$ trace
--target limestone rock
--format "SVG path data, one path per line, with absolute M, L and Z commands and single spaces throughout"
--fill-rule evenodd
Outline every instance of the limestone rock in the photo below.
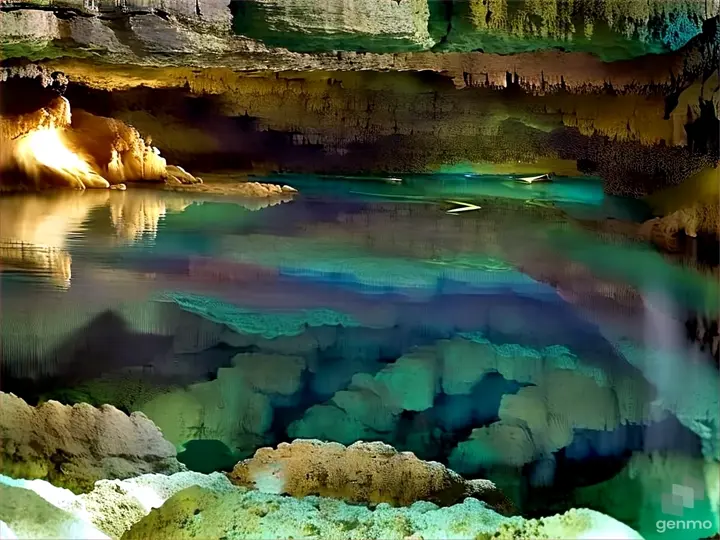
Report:
M 103 480 L 96 483 L 92 491 L 78 497 L 78 501 L 95 526 L 114 538 L 118 538 L 153 509 L 161 507 L 165 501 L 178 492 L 191 486 L 200 486 L 219 493 L 232 490 L 232 486 L 220 472 L 207 475 L 195 472 L 181 472 L 170 475 L 149 474 L 126 480 Z
M 21 538 L 48 538 L 52 537 L 67 538 L 106 538 L 105 534 L 112 538 L 118 538 L 153 509 L 159 507 L 174 494 L 191 486 L 200 486 L 218 493 L 235 489 L 222 473 L 203 474 L 195 472 L 182 472 L 171 475 L 149 474 L 125 480 L 102 480 L 97 482 L 89 493 L 77 495 L 66 489 L 55 487 L 42 480 L 16 480 L 0 475 L 0 489 L 6 497 L 0 499 L 0 518 L 12 522 Z M 28 503 L 28 509 L 36 510 L 35 515 L 20 515 L 15 510 L 17 501 Z M 1 538 L 8 539 L 0 524 Z
M 284 538 L 310 536 L 325 538 L 375 539 L 398 538 L 497 538 L 504 540 L 523 538 L 591 538 L 640 539 L 636 532 L 607 516 L 590 510 L 570 510 L 564 514 L 535 520 L 501 516 L 476 499 L 470 498 L 452 507 L 440 508 L 431 502 L 418 502 L 407 508 L 393 508 L 383 502 L 373 509 L 328 498 L 312 496 L 300 499 L 255 491 L 233 486 L 224 475 L 183 472 L 171 475 L 146 475 L 122 481 L 99 481 L 90 493 L 78 496 L 40 480 L 15 480 L 0 476 L 0 533 L 3 538 L 163 538 Z
M 241 33 L 281 46 L 287 46 L 296 50 L 351 50 L 360 45 L 365 49 L 384 50 L 402 50 L 425 49 L 435 44 L 428 32 L 430 12 L 427 0 L 384 1 L 370 0 L 357 0 L 350 2 L 343 0 L 330 0 L 319 3 L 312 0 L 247 0 L 236 20 L 236 28 Z
M 432 407 L 437 389 L 439 376 L 438 360 L 432 347 L 417 349 L 399 358 L 374 375 L 367 373 L 356 373 L 347 389 L 335 393 L 327 403 L 310 407 L 303 417 L 292 423 L 287 433 L 294 437 L 318 437 L 339 441 L 348 444 L 364 437 L 382 439 L 384 434 L 391 433 L 402 411 L 423 411 Z
M 76 149 L 80 148 L 92 158 L 95 169 L 112 184 L 143 180 L 158 181 L 167 178 L 166 161 L 159 155 L 159 151 L 143 138 L 135 128 L 115 119 L 97 116 L 81 110 L 74 110 L 72 120 L 72 129 L 66 133 Z
M 71 513 L 55 506 L 33 491 L 19 487 L 15 487 L 0 482 L 0 536 L 4 539 L 14 538 L 25 539 L 34 539 L 38 538 L 62 540 L 72 538 L 95 539 L 105 539 L 109 537 L 90 524 L 75 516 Z
M 267 492 L 302 497 L 314 495 L 341 499 L 351 503 L 373 504 L 386 503 L 397 506 L 408 506 L 418 501 L 429 501 L 442 506 L 452 505 L 468 497 L 474 497 L 484 501 L 501 513 L 513 513 L 512 503 L 488 480 L 467 481 L 439 463 L 420 460 L 411 452 L 398 452 L 392 447 L 380 442 L 358 442 L 346 447 L 338 443 L 299 439 L 290 443 L 281 443 L 276 449 L 264 448 L 258 450 L 253 458 L 238 463 L 229 476 L 235 484 Z
M 78 492 L 90 490 L 94 482 L 100 479 L 126 478 L 149 472 L 169 474 L 183 470 L 184 466 L 177 461 L 175 449 L 162 435 L 156 426 L 142 413 L 134 413 L 128 416 L 108 404 L 97 409 L 87 404 L 66 406 L 52 400 L 33 408 L 13 394 L 0 393 L 0 472 L 13 477 L 46 479 L 54 484 L 66 487 Z
M 517 467 L 548 456 L 571 443 L 576 429 L 584 429 L 612 431 L 624 424 L 646 425 L 652 421 L 654 411 L 651 406 L 655 392 L 642 378 L 616 375 L 610 386 L 599 384 L 592 376 L 572 369 L 549 369 L 534 379 L 534 385 L 521 388 L 517 393 L 503 395 L 498 412 L 499 421 L 488 426 L 474 429 L 467 441 L 461 442 L 451 454 L 450 463 L 457 470 L 463 473 L 472 473 L 483 468 L 498 465 Z
M 181 540 L 193 538 L 297 538 L 302 537 L 351 539 L 356 540 L 418 538 L 495 539 L 504 540 L 554 538 L 605 538 L 641 540 L 641 536 L 624 524 L 592 510 L 574 509 L 563 514 L 535 520 L 526 520 L 518 517 L 506 518 L 489 509 L 481 502 L 472 498 L 449 508 L 441 508 L 429 502 L 418 502 L 407 508 L 394 508 L 382 503 L 374 509 L 320 497 L 298 499 L 259 492 L 240 490 L 218 493 L 198 487 L 191 487 L 178 493 L 135 525 L 123 536 L 123 540 L 170 538 Z
M 670 243 L 670 238 L 682 233 L 690 237 L 697 237 L 698 233 L 708 234 L 720 239 L 720 205 L 716 202 L 710 202 L 706 204 L 696 204 L 690 207 L 680 209 L 662 218 L 654 218 L 644 223 L 641 228 L 641 234 L 662 244 Z
M 169 178 L 165 181 L 175 180 L 177 183 L 182 185 L 187 184 L 195 184 L 199 183 L 197 178 L 192 175 L 185 170 L 181 167 L 173 165 L 166 166 L 166 172 Z

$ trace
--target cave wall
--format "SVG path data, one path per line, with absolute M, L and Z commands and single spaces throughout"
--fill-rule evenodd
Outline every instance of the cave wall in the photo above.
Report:
M 713 161 L 709 154 L 689 149 L 686 126 L 694 126 L 700 117 L 698 96 L 709 91 L 692 87 L 681 95 L 680 104 L 665 118 L 666 99 L 661 91 L 623 94 L 558 92 L 536 95 L 526 92 L 510 76 L 507 88 L 468 87 L 457 89 L 449 77 L 429 72 L 335 72 L 229 73 L 210 72 L 187 79 L 183 87 L 159 88 L 136 87 L 112 92 L 70 82 L 66 94 L 75 107 L 97 114 L 120 118 L 149 136 L 169 159 L 195 169 L 216 167 L 337 173 L 432 172 L 458 166 L 467 172 L 544 172 L 550 169 L 560 174 L 596 173 L 607 179 L 608 192 L 639 195 L 682 180 Z M 112 73 L 114 84 L 122 85 L 127 75 Z
M 644 1 L 607 0 L 602 2 L 517 0 L 417 0 L 348 2 L 341 0 L 319 3 L 308 0 L 250 0 L 234 3 L 233 27 L 235 31 L 273 45 L 300 51 L 335 50 L 356 50 L 359 44 L 363 50 L 378 52 L 430 49 L 440 51 L 481 51 L 508 54 L 553 48 L 575 51 L 594 51 L 606 61 L 677 50 L 701 30 L 703 20 L 717 13 L 717 2 L 652 0 Z
M 108 28 L 117 27 L 116 21 L 127 17 L 132 31 L 142 39 L 154 33 L 161 43 L 178 45 L 183 38 L 183 31 L 172 31 L 177 19 L 187 26 L 214 32 L 220 36 L 235 35 L 252 39 L 271 47 L 280 47 L 299 52 L 336 51 L 402 52 L 413 51 L 479 51 L 508 54 L 555 48 L 571 51 L 591 52 L 608 61 L 677 50 L 701 31 L 703 21 L 720 13 L 719 0 L 605 0 L 599 1 L 479 0 L 301 0 L 31 0 L 4 2 L 6 33 L 11 26 L 17 29 L 32 18 L 38 25 L 25 36 L 35 40 L 61 40 L 68 37 L 82 42 L 87 31 L 109 38 Z M 71 14 L 70 35 L 63 35 L 63 24 L 53 17 L 54 13 Z M 171 31 L 165 37 L 157 32 L 163 28 Z M 38 9 L 34 14 L 27 7 Z
M 678 183 L 717 160 L 718 60 L 718 1 L 556 2 L 492 0 L 463 2 L 423 0 L 329 1 L 320 4 L 303 0 L 191 1 L 148 0 L 119 2 L 58 0 L 38 2 L 5 2 L 0 9 L 0 42 L 4 54 L 0 82 L 27 76 L 45 81 L 58 71 L 68 76 L 67 94 L 74 108 L 124 120 L 152 139 L 167 158 L 200 171 L 211 167 L 333 173 L 431 172 L 450 169 L 471 172 L 590 174 L 603 176 L 610 194 L 642 195 Z

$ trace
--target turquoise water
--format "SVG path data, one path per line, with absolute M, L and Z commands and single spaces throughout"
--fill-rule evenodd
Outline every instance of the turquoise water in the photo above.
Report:
M 127 411 L 141 410 L 157 423 L 188 465 L 204 472 L 228 466 L 260 447 L 299 437 L 328 439 L 348 444 L 356 440 L 382 440 L 427 459 L 443 461 L 466 476 L 492 478 L 529 515 L 542 515 L 577 505 L 595 508 L 636 527 L 646 538 L 687 538 L 686 531 L 666 530 L 666 521 L 700 522 L 709 537 L 716 529 L 718 438 L 718 370 L 708 352 L 686 338 L 685 321 L 697 312 L 718 318 L 718 278 L 683 265 L 639 241 L 603 232 L 608 219 L 622 221 L 628 230 L 648 216 L 640 203 L 604 196 L 598 180 L 568 179 L 528 186 L 501 176 L 404 176 L 400 185 L 381 178 L 326 178 L 285 175 L 273 179 L 301 190 L 293 199 L 264 201 L 148 190 L 68 192 L 0 197 L 2 388 L 34 401 L 52 398 L 67 402 L 111 403 Z M 664 495 L 690 478 L 704 487 L 692 509 L 679 507 Z M 455 215 L 446 213 L 463 201 L 481 208 Z

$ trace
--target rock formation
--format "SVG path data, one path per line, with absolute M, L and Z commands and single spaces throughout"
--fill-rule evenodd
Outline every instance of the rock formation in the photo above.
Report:
M 3 539 L 19 539 L 44 538 L 60 540 L 70 538 L 79 538 L 105 539 L 109 537 L 87 522 L 58 507 L 36 492 L 6 483 L 0 477 L 0 533 Z M 46 491 L 54 486 L 45 484 Z
M 380 2 L 331 0 L 322 10 L 306 0 L 250 0 L 225 4 L 215 0 L 113 3 L 72 1 L 50 2 L 34 9 L 23 3 L 5 2 L 0 10 L 0 37 L 9 60 L 0 72 L 7 85 L 19 77 L 37 77 L 42 83 L 66 92 L 74 107 L 127 122 L 151 138 L 166 157 L 192 171 L 193 166 L 230 165 L 247 169 L 340 172 L 432 172 L 447 166 L 509 173 L 555 170 L 574 175 L 588 173 L 603 176 L 609 193 L 638 196 L 678 183 L 717 160 L 717 125 L 718 1 L 666 2 L 545 2 L 388 0 Z M 140 145 L 122 162 L 132 178 L 143 160 L 155 161 L 149 148 Z M 39 60 L 40 66 L 30 67 L 18 58 Z
M 439 538 L 443 537 L 472 538 L 603 538 L 609 535 L 616 539 L 633 540 L 641 538 L 635 531 L 609 517 L 594 511 L 580 509 L 536 520 L 502 517 L 477 499 L 468 498 L 462 504 L 441 508 L 429 502 L 417 502 L 407 508 L 393 508 L 383 502 L 372 509 L 362 505 L 350 505 L 331 498 L 311 496 L 300 499 L 233 486 L 222 474 L 205 475 L 185 472 L 171 475 L 144 475 L 124 481 L 98 481 L 91 492 L 79 496 L 41 481 L 14 480 L 0 476 L 0 530 L 5 538 L 157 538 L 222 537 L 230 534 L 240 538 L 318 536 L 322 538 Z
M 699 233 L 720 239 L 720 168 L 706 168 L 686 180 L 682 185 L 663 190 L 649 197 L 649 201 L 655 212 L 663 217 L 651 219 L 642 226 L 641 233 L 647 238 L 654 241 L 662 246 L 666 246 L 671 243 L 672 239 L 683 233 L 689 237 L 696 237 Z
M 268 493 L 287 494 L 300 498 L 310 495 L 317 495 L 355 503 L 376 505 L 384 502 L 394 506 L 409 506 L 418 501 L 428 501 L 441 506 L 450 506 L 470 497 L 481 500 L 500 513 L 509 514 L 513 512 L 512 503 L 488 480 L 466 480 L 438 463 L 422 461 L 409 452 L 398 452 L 391 446 L 378 442 L 357 442 L 347 447 L 337 443 L 297 439 L 290 444 L 282 442 L 276 449 L 268 448 L 258 449 L 253 458 L 242 461 L 236 465 L 229 477 L 233 483 Z
M 33 408 L 12 394 L 0 393 L 0 471 L 10 477 L 33 479 L 46 479 L 56 485 L 63 486 L 78 492 L 90 490 L 98 479 L 127 478 L 149 472 L 169 474 L 182 470 L 184 466 L 177 461 L 174 447 L 164 439 L 156 426 L 141 413 L 134 413 L 129 416 L 106 404 L 98 409 L 86 404 L 66 406 L 52 400 Z
M 221 473 L 206 475 L 193 472 L 179 472 L 171 475 L 147 474 L 125 480 L 98 480 L 88 493 L 77 495 L 66 489 L 56 487 L 41 480 L 16 480 L 0 475 L 0 488 L 5 496 L 0 501 L 0 519 L 20 538 L 119 538 L 153 509 L 159 507 L 174 494 L 191 486 L 200 486 L 217 492 L 232 491 L 233 487 Z M 21 501 L 23 505 L 15 505 L 14 501 Z
M 197 183 L 197 179 L 180 169 L 169 167 L 156 148 L 152 147 L 135 129 L 117 120 L 97 116 L 80 111 L 71 112 L 69 101 L 59 96 L 37 112 L 14 116 L 0 116 L 0 139 L 4 148 L 0 158 L 0 168 L 6 177 L 1 187 L 11 187 L 15 184 L 35 184 L 40 187 L 53 186 L 65 186 L 82 189 L 89 188 L 103 188 L 131 181 L 162 181 L 169 179 L 178 184 Z
M 252 538 L 263 535 L 273 538 L 306 537 L 364 539 L 411 538 L 462 538 L 510 540 L 516 538 L 612 538 L 634 540 L 642 538 L 635 531 L 611 518 L 590 510 L 572 510 L 563 514 L 535 520 L 503 517 L 489 509 L 480 501 L 469 497 L 463 503 L 447 508 L 440 508 L 429 502 L 418 502 L 408 508 L 393 508 L 385 504 L 378 505 L 374 510 L 321 497 L 297 499 L 254 491 L 215 492 L 198 487 L 192 487 L 178 493 L 135 525 L 123 536 L 123 540 L 165 537 L 182 539 L 203 536 L 218 538 L 229 536 Z

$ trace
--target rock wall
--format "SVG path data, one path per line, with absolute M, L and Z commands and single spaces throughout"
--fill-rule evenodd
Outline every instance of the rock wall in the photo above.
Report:
M 642 538 L 636 531 L 609 517 L 591 510 L 578 509 L 536 520 L 503 517 L 472 497 L 450 508 L 440 508 L 430 502 L 419 502 L 408 508 L 392 508 L 384 503 L 372 509 L 362 505 L 350 505 L 328 497 L 309 497 L 298 499 L 235 487 L 221 474 L 178 473 L 170 476 L 144 475 L 124 481 L 99 481 L 90 493 L 78 496 L 40 481 L 16 481 L 0 476 L 0 530 L 5 538 L 31 539 L 36 538 L 175 538 L 236 536 L 240 538 L 286 538 L 312 535 L 324 538 L 382 539 L 389 538 L 497 538 L 501 540 L 520 538 L 584 537 L 595 538 L 610 534 L 617 539 L 634 540 Z
M 156 90 L 128 88 L 134 75 L 120 71 L 107 72 L 107 86 L 119 89 L 112 92 L 92 88 L 92 74 L 78 67 L 70 69 L 85 85 L 70 84 L 66 94 L 73 103 L 94 113 L 120 118 L 149 135 L 167 158 L 191 170 L 226 163 L 228 167 L 259 168 L 333 173 L 432 172 L 447 166 L 464 166 L 467 172 L 554 172 L 577 175 L 583 172 L 604 176 L 610 193 L 639 195 L 680 182 L 714 160 L 713 156 L 688 148 L 688 132 L 701 116 L 699 96 L 712 97 L 712 84 L 692 86 L 680 95 L 679 104 L 666 116 L 666 99 L 661 91 L 617 94 L 557 92 L 539 96 L 524 92 L 512 79 L 507 89 L 469 87 L 459 90 L 445 76 L 415 73 L 291 72 L 245 75 L 220 71 L 192 75 L 164 72 Z
M 165 154 L 187 166 L 233 165 L 248 169 L 274 169 L 316 172 L 427 172 L 474 163 L 477 171 L 591 173 L 605 177 L 609 193 L 638 196 L 679 182 L 717 160 L 718 48 L 718 2 L 674 2 L 545 4 L 531 1 L 443 2 L 444 8 L 424 0 L 368 2 L 329 1 L 321 11 L 303 0 L 234 2 L 228 7 L 209 0 L 196 2 L 128 2 L 119 7 L 108 3 L 54 2 L 34 10 L 7 2 L 0 11 L 0 38 L 7 58 L 41 58 L 40 78 L 62 71 L 71 79 L 67 94 L 75 108 L 86 108 L 95 114 L 125 119 L 154 140 Z M 15 59 L 1 70 L 3 80 L 27 67 Z M 624 57 L 605 63 L 603 53 Z M 649 52 L 664 52 L 662 56 L 637 56 Z M 563 42 L 566 50 L 551 49 Z
M 655 0 L 624 2 L 620 0 L 559 2 L 542 2 L 535 0 L 355 0 L 329 0 L 319 4 L 310 0 L 121 0 L 44 0 L 40 2 L 4 1 L 2 9 L 12 15 L 4 18 L 4 34 L 22 37 L 31 48 L 68 37 L 81 44 L 89 39 L 122 48 L 122 39 L 114 39 L 111 29 L 116 21 L 129 20 L 131 31 L 142 40 L 157 37 L 156 47 L 174 47 L 181 52 L 189 30 L 201 29 L 216 34 L 215 47 L 234 41 L 251 39 L 264 46 L 286 48 L 294 51 L 309 52 L 341 50 L 381 52 L 431 51 L 480 51 L 509 54 L 555 48 L 593 53 L 605 60 L 626 59 L 650 53 L 662 53 L 676 50 L 701 31 L 703 21 L 720 13 L 720 3 L 716 0 L 685 0 L 678 2 Z

